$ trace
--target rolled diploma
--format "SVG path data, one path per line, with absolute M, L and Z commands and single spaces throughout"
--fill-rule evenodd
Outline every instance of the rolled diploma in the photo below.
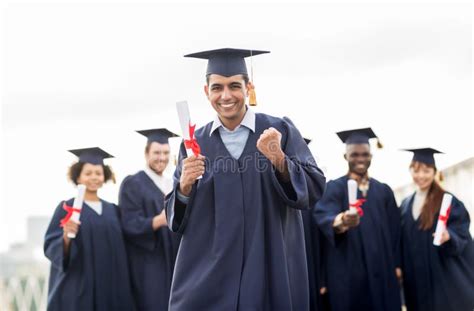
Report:
M 74 200 L 73 204 L 73 208 L 81 210 L 83 204 L 86 187 L 85 185 L 81 184 L 80 183 L 77 187 L 77 194 Z M 80 213 L 73 211 L 70 220 L 74 221 L 75 223 L 79 223 Z M 73 239 L 77 236 L 73 233 L 68 233 L 67 235 L 69 239 Z
M 348 192 L 349 204 L 353 204 L 357 202 L 357 191 L 358 187 L 357 182 L 353 179 L 348 179 L 347 183 L 348 187 Z M 357 209 L 354 207 L 350 207 L 349 212 L 351 214 L 357 214 Z
M 438 220 L 433 241 L 433 245 L 437 246 L 441 245 L 441 240 L 442 234 L 446 229 L 446 223 L 442 220 Z M 451 205 L 452 201 L 452 194 L 444 193 L 440 211 L 440 216 L 446 216 L 448 209 Z
M 189 127 L 191 123 L 191 121 L 189 109 L 187 101 L 180 101 L 176 103 L 176 104 L 178 116 L 182 132 L 182 136 L 184 140 L 190 140 L 191 138 L 189 134 Z M 186 148 L 186 152 L 188 157 L 194 154 L 192 150 L 193 149 L 190 149 Z M 201 175 L 198 179 L 202 178 L 202 176 Z
M 190 116 L 189 109 L 187 101 L 181 101 L 176 103 L 178 115 L 179 120 L 182 132 L 182 137 L 186 140 L 190 140 L 189 131 L 190 120 Z M 186 150 L 187 154 L 187 156 L 189 156 L 193 154 L 192 150 L 187 148 Z

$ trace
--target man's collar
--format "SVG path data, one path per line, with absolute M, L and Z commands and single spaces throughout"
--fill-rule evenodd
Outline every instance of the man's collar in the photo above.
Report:
M 236 129 L 241 126 L 245 126 L 253 132 L 255 132 L 255 122 L 256 116 L 255 114 L 250 108 L 246 107 L 247 110 L 241 122 L 237 127 Z M 222 127 L 226 129 L 219 118 L 218 115 L 216 115 L 211 128 L 210 134 L 211 136 L 213 132 L 220 127 Z
M 153 170 L 150 168 L 148 164 L 145 164 L 145 166 L 144 170 L 147 175 L 153 180 L 157 180 L 163 178 L 163 176 L 158 174 Z

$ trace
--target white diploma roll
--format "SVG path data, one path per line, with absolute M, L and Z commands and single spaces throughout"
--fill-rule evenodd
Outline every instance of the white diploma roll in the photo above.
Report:
M 194 137 L 190 137 L 189 127 L 191 126 L 191 119 L 190 115 L 189 108 L 187 101 L 180 101 L 176 103 L 176 104 L 178 116 L 182 132 L 182 136 L 185 141 L 190 140 Z M 186 148 L 186 152 L 188 157 L 194 154 L 191 148 Z M 202 179 L 201 175 L 198 179 Z
M 357 201 L 357 193 L 358 187 L 357 182 L 353 179 L 348 179 L 347 183 L 348 187 L 348 192 L 349 204 L 351 205 L 356 203 Z M 357 209 L 358 208 L 350 206 L 349 213 L 352 214 L 357 214 Z
M 439 216 L 435 232 L 433 243 L 433 245 L 438 246 L 442 245 L 441 244 L 441 240 L 442 234 L 446 229 L 447 219 L 448 215 L 447 214 L 452 202 L 452 195 L 445 192 L 442 202 Z
M 179 120 L 182 132 L 182 136 L 184 140 L 190 140 L 191 138 L 189 134 L 189 128 L 191 120 L 190 118 L 189 107 L 187 101 L 181 101 L 176 103 L 176 104 L 178 115 Z M 191 149 L 186 149 L 187 155 L 188 156 L 192 155 L 193 153 Z
M 83 205 L 86 186 L 80 183 L 77 187 L 77 191 L 78 191 L 73 203 L 73 208 L 81 210 Z M 80 214 L 79 212 L 73 211 L 73 212 L 70 219 L 71 220 L 77 223 L 79 222 Z M 69 239 L 73 239 L 77 236 L 73 233 L 68 233 L 67 235 Z

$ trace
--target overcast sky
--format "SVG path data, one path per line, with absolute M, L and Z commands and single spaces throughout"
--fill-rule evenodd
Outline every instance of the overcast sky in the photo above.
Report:
M 220 2 L 192 4 L 174 4 L 122 1 L 120 5 L 109 2 L 96 3 L 7 1 L 3 3 L 1 15 L 1 119 L 0 250 L 4 250 L 9 243 L 23 240 L 26 235 L 26 216 L 31 215 L 51 215 L 59 202 L 74 195 L 75 189 L 66 179 L 67 168 L 75 159 L 65 150 L 98 145 L 117 157 L 109 162 L 115 170 L 119 181 L 142 168 L 145 139 L 133 131 L 164 126 L 179 132 L 175 101 L 188 100 L 193 118 L 200 127 L 213 119 L 214 113 L 203 93 L 205 61 L 182 58 L 184 54 L 209 49 L 229 47 L 271 50 L 270 54 L 253 57 L 254 76 L 259 104 L 254 111 L 291 118 L 305 137 L 313 138 L 311 149 L 329 179 L 345 174 L 347 166 L 342 157 L 344 147 L 334 133 L 341 130 L 371 126 L 386 148 L 375 151 L 370 174 L 395 188 L 410 181 L 407 167 L 412 156 L 397 150 L 401 148 L 431 146 L 447 153 L 436 158 L 440 168 L 454 164 L 474 155 L 472 88 L 472 10 L 470 2 L 458 4 L 401 3 L 357 4 L 266 3 L 242 2 L 224 5 Z M 106 186 L 100 194 L 106 200 L 116 202 L 119 184 Z

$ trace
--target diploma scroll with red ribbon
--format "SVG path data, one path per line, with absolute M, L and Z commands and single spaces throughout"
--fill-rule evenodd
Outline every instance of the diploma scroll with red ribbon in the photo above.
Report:
M 433 245 L 438 246 L 442 245 L 441 244 L 441 240 L 443 232 L 446 230 L 447 226 L 447 221 L 448 221 L 451 210 L 452 198 L 453 198 L 451 194 L 445 193 L 443 197 L 443 198 L 440 211 L 436 228 L 433 243 Z
M 348 188 L 349 208 L 349 213 L 354 214 L 358 213 L 362 217 L 364 213 L 361 207 L 366 200 L 364 199 L 357 199 L 357 190 L 358 186 L 356 181 L 353 179 L 348 179 Z
M 182 135 L 184 139 L 184 143 L 186 148 L 187 156 L 193 155 L 198 156 L 201 152 L 200 147 L 194 135 L 196 126 L 191 123 L 189 108 L 187 101 L 181 101 L 176 103 L 178 115 L 179 120 L 182 132 Z
M 60 227 L 62 227 L 70 220 L 74 221 L 75 223 L 79 222 L 80 214 L 84 200 L 84 198 L 86 187 L 85 185 L 79 184 L 77 187 L 77 194 L 73 202 L 73 206 L 72 207 L 68 206 L 64 201 L 63 207 L 67 212 L 66 216 L 60 221 Z M 77 236 L 76 235 L 72 233 L 68 233 L 68 237 L 72 239 L 73 239 Z
M 188 125 L 189 136 L 190 138 L 184 140 L 184 143 L 187 150 L 191 150 L 194 155 L 197 156 L 201 153 L 200 147 L 198 143 L 194 135 L 194 133 L 196 125 L 191 125 L 190 121 Z M 188 154 L 190 153 L 188 152 L 187 152 Z

